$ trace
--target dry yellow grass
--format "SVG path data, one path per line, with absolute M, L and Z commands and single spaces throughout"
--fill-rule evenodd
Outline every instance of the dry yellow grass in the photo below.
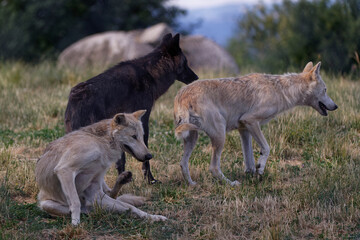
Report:
M 0 213 L 0 238 L 38 238 L 83 239 L 99 238 L 106 239 L 272 239 L 319 239 L 360 238 L 360 187 L 359 183 L 360 167 L 360 83 L 332 76 L 323 76 L 330 95 L 340 108 L 326 117 L 321 117 L 316 111 L 308 108 L 298 108 L 279 117 L 262 128 L 271 147 L 271 151 L 263 181 L 245 175 L 240 140 L 236 131 L 228 134 L 221 164 L 224 174 L 232 180 L 239 180 L 242 184 L 238 187 L 223 185 L 213 179 L 208 171 L 210 158 L 209 139 L 202 133 L 190 161 L 190 171 L 193 179 L 199 184 L 195 187 L 188 187 L 182 177 L 179 163 L 182 153 L 182 145 L 174 138 L 172 112 L 173 99 L 181 84 L 177 83 L 157 102 L 152 112 L 150 124 L 150 149 L 154 156 L 151 165 L 155 176 L 162 184 L 150 186 L 143 180 L 140 163 L 129 157 L 126 168 L 134 173 L 134 181 L 124 188 L 123 192 L 146 196 L 150 200 L 143 208 L 149 213 L 166 215 L 170 220 L 163 223 L 151 223 L 126 215 L 117 215 L 98 210 L 83 218 L 80 229 L 73 229 L 68 218 L 52 218 L 38 210 L 35 203 L 37 191 L 34 175 L 36 161 L 48 143 L 64 134 L 63 125 L 64 112 L 70 87 L 76 83 L 85 80 L 97 72 L 76 73 L 46 64 L 30 66 L 19 63 L 1 65 L 0 70 Z M 111 168 L 105 179 L 112 186 L 116 177 L 116 170 Z M 259 156 L 258 149 L 255 143 L 255 157 Z M 215 76 L 200 74 L 202 78 Z

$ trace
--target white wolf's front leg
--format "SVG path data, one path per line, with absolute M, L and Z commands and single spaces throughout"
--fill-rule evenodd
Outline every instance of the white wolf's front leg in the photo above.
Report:
M 196 185 L 196 181 L 195 183 L 191 178 L 189 170 L 189 159 L 194 148 L 197 140 L 198 138 L 198 132 L 196 131 L 189 131 L 189 135 L 185 138 L 183 139 L 184 149 L 184 153 L 180 164 L 183 176 L 188 183 L 192 186 Z
M 267 159 L 270 153 L 270 149 L 268 144 L 262 132 L 260 127 L 259 122 L 255 121 L 253 122 L 247 121 L 243 121 L 243 122 L 248 130 L 251 134 L 252 136 L 259 145 L 261 149 L 261 155 L 259 159 L 258 158 L 257 171 L 261 176 L 264 172 L 265 167 L 267 160 Z
M 239 131 L 241 139 L 243 153 L 245 166 L 245 173 L 248 173 L 255 174 L 256 170 L 255 167 L 255 162 L 253 153 L 252 142 L 252 138 L 250 132 L 246 129 L 239 129 Z

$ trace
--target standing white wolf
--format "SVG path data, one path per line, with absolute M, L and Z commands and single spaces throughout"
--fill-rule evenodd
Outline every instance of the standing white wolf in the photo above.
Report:
M 49 144 L 44 153 L 37 162 L 35 174 L 39 189 L 38 199 L 40 208 L 52 215 L 67 215 L 71 214 L 72 224 L 76 225 L 80 223 L 80 212 L 86 213 L 92 209 L 95 203 L 108 210 L 120 213 L 129 211 L 138 216 L 144 218 L 148 218 L 155 221 L 167 219 L 163 216 L 157 215 L 152 215 L 142 211 L 134 206 L 140 205 L 144 202 L 144 198 L 130 195 L 124 195 L 114 200 L 122 184 L 123 184 L 131 179 L 131 172 L 123 172 L 119 177 L 114 189 L 110 190 L 104 181 L 104 177 L 111 164 L 115 163 L 120 155 L 125 151 L 133 156 L 140 161 L 146 161 L 152 158 L 143 140 L 144 131 L 140 120 L 147 110 L 141 110 L 130 114 L 119 113 L 112 119 L 103 120 L 91 125 L 72 132 L 56 140 Z
M 210 164 L 210 170 L 213 176 L 232 185 L 238 185 L 238 181 L 231 181 L 224 176 L 220 168 L 220 159 L 224 144 L 226 132 L 236 129 L 240 132 L 245 163 L 245 172 L 263 174 L 267 159 L 270 152 L 269 146 L 260 128 L 261 125 L 266 123 L 280 113 L 296 106 L 311 106 L 323 116 L 327 116 L 327 110 L 333 111 L 338 107 L 327 94 L 325 84 L 320 75 L 320 62 L 314 66 L 312 62 L 308 62 L 302 73 L 296 74 L 272 75 L 255 73 L 236 78 L 229 78 L 201 80 L 184 87 L 178 93 L 174 102 L 174 113 L 176 128 L 175 133 L 178 139 L 183 139 L 184 147 L 184 154 L 181 161 L 182 174 L 191 186 L 197 184 L 191 179 L 188 162 L 198 137 L 198 130 L 202 130 L 210 137 L 212 145 L 212 158 Z M 256 168 L 252 146 L 252 136 L 262 150 Z

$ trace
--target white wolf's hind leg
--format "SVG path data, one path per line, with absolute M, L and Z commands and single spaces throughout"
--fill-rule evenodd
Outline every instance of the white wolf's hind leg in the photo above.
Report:
M 185 138 L 183 139 L 184 149 L 184 153 L 180 164 L 182 171 L 183 176 L 188 183 L 193 186 L 194 185 L 196 185 L 196 181 L 195 183 L 191 178 L 189 170 L 189 159 L 194 148 L 196 144 L 196 142 L 198 138 L 198 132 L 196 131 L 189 131 L 189 135 Z
M 209 169 L 213 176 L 214 177 L 229 184 L 233 186 L 241 184 L 237 181 L 231 181 L 227 178 L 226 178 L 222 172 L 220 167 L 221 155 L 224 146 L 225 140 L 225 128 L 223 131 L 215 133 L 216 134 L 208 134 L 211 140 L 213 150 L 212 152 L 212 156 Z

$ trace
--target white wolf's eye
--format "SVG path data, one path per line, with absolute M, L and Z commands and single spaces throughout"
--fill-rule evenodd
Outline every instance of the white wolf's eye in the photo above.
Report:
M 324 92 L 325 94 L 327 90 L 327 89 L 325 87 Z
M 137 136 L 135 135 L 133 135 L 132 138 L 135 138 L 133 139 L 137 140 Z

